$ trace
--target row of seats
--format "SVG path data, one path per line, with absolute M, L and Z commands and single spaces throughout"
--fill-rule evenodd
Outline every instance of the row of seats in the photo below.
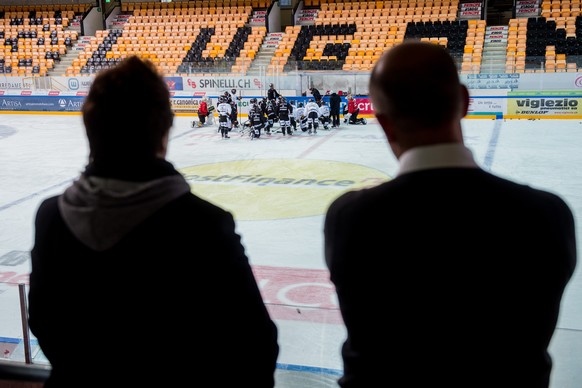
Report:
M 88 11 L 92 5 L 87 3 L 81 4 L 74 4 L 68 3 L 58 4 L 54 4 L 41 4 L 19 5 L 0 5 L 0 14 L 4 13 L 15 12 L 22 12 L 27 13 L 31 11 L 38 12 L 54 12 L 58 11 L 63 13 L 71 11 L 76 14 L 80 14 L 84 13 Z
M 252 13 L 252 7 L 230 7 L 226 9 L 207 7 L 195 8 L 191 7 L 183 8 L 161 9 L 134 9 L 132 12 L 133 16 L 140 17 L 151 17 L 194 16 L 208 16 L 217 17 L 240 13 Z
M 123 2 L 121 5 L 121 11 L 124 13 L 131 12 L 135 10 L 164 10 L 184 8 L 216 8 L 237 7 L 268 8 L 272 2 L 271 0 L 199 0 L 193 1 L 182 2 L 178 1 L 174 2 Z
M 448 6 L 418 7 L 392 8 L 386 8 L 379 10 L 372 9 L 362 10 L 335 10 L 321 11 L 317 14 L 324 20 L 332 19 L 336 17 L 343 17 L 351 19 L 355 21 L 358 17 L 362 17 L 362 20 L 368 20 L 374 17 L 381 16 L 385 17 L 394 16 L 433 15 L 444 15 L 444 14 L 456 16 L 458 9 L 457 5 L 452 5 Z
M 396 0 L 390 1 L 356 1 L 332 2 L 322 3 L 319 8 L 323 11 L 332 10 L 364 10 L 375 9 L 373 10 L 406 7 L 414 8 L 418 7 L 451 6 L 457 7 L 460 1 L 456 0 L 404 0 L 402 1 Z

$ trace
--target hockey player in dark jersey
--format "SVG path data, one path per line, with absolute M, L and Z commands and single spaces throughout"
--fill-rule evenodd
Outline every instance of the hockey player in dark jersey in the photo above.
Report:
M 290 119 L 290 113 L 292 109 L 290 105 L 283 96 L 280 96 L 279 99 L 277 111 L 278 111 L 279 124 L 283 135 L 287 134 L 292 135 Z
M 236 94 L 236 89 L 232 89 L 232 95 L 227 91 L 225 91 L 224 96 L 226 99 L 227 103 L 229 103 L 231 107 L 231 112 L 230 116 L 231 126 L 234 128 L 238 128 L 239 125 L 238 120 L 238 107 Z
M 266 125 L 265 131 L 267 134 L 271 134 L 271 130 L 274 124 L 278 119 L 276 111 L 275 102 L 276 101 L 267 100 L 266 105 L 267 127 Z
M 250 101 L 251 107 L 248 113 L 249 122 L 251 126 L 250 130 L 251 131 L 251 139 L 255 138 L 259 138 L 261 134 L 261 130 L 265 127 L 266 120 L 261 108 L 257 102 L 257 98 L 252 98 Z

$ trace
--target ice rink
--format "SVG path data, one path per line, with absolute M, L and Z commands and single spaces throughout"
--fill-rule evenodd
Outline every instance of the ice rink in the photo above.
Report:
M 332 387 L 342 366 L 339 352 L 344 333 L 323 258 L 323 218 L 327 205 L 345 190 L 374 184 L 393 176 L 397 169 L 397 161 L 390 152 L 381 129 L 374 122 L 364 126 L 344 126 L 328 131 L 320 129 L 316 135 L 299 134 L 284 137 L 279 133 L 253 140 L 234 132 L 226 141 L 212 128 L 191 128 L 192 117 L 176 116 L 167 158 L 188 178 L 194 192 L 232 211 L 237 221 L 237 226 L 267 303 L 279 328 L 281 348 L 277 387 Z M 0 283 L 0 357 L 16 359 L 19 352 L 16 339 L 22 338 L 17 283 L 26 281 L 29 270 L 28 251 L 32 248 L 33 220 L 38 203 L 45 197 L 59 193 L 82 171 L 87 161 L 88 150 L 80 115 L 0 114 Z M 466 146 L 472 149 L 478 163 L 485 169 L 506 177 L 555 192 L 563 196 L 575 212 L 578 242 L 582 242 L 582 123 L 574 120 L 483 120 L 463 121 Z M 557 332 L 551 345 L 553 361 L 552 388 L 582 388 L 582 266 L 580 262 L 564 298 Z M 170 273 L 182 265 L 161 259 L 160 272 Z M 110 282 L 124 279 L 104 279 L 103 286 Z M 151 356 L 158 357 L 159 348 Z M 36 353 L 39 363 L 43 356 Z

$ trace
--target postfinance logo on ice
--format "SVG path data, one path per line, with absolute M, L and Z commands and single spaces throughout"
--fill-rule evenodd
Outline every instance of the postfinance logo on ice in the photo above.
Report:
M 349 163 L 321 160 L 263 159 L 265 160 L 250 160 L 234 161 L 201 165 L 180 169 L 191 186 L 192 192 L 232 212 L 237 220 L 262 220 L 303 217 L 322 215 L 333 200 L 346 191 L 376 185 L 390 179 L 385 173 L 368 167 Z

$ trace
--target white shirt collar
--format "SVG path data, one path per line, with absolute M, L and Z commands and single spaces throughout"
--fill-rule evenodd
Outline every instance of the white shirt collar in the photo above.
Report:
M 399 160 L 400 166 L 397 175 L 415 171 L 438 168 L 448 168 L 452 167 L 471 168 L 479 168 L 473 157 L 472 151 L 462 144 L 454 143 L 447 143 L 434 145 L 417 147 L 408 150 L 401 155 Z

